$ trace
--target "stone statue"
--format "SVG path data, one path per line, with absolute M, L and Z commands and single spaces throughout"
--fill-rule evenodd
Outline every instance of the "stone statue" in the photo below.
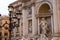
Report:
M 46 20 L 44 19 L 46 18 L 42 18 L 40 23 L 39 24 L 39 25 L 41 29 L 41 34 L 42 34 L 46 35 L 48 28 L 48 24 Z

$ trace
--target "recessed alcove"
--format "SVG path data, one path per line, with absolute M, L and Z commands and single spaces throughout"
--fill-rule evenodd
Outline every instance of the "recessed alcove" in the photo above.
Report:
M 45 3 L 41 5 L 39 9 L 38 13 L 37 17 L 38 15 L 38 27 L 39 31 L 38 29 L 38 34 L 42 34 L 43 28 L 42 30 L 41 25 L 45 23 L 44 21 L 46 21 L 48 30 L 46 29 L 47 30 L 46 33 L 46 37 L 51 37 L 53 30 L 52 31 L 53 25 L 53 16 L 51 12 L 51 8 L 50 8 L 49 4 Z M 43 17 L 44 19 L 43 23 L 41 23 L 42 19 Z

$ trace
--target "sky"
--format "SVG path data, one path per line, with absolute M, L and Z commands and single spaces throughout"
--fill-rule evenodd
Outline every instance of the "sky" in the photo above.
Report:
M 7 17 L 9 12 L 8 11 L 8 5 L 13 2 L 17 0 L 0 0 L 0 14 L 3 15 L 7 15 Z

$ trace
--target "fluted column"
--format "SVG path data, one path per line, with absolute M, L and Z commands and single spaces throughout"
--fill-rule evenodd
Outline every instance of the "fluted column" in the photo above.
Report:
M 58 16 L 57 15 L 58 19 L 58 36 L 60 36 L 60 0 L 56 0 L 57 4 L 57 14 Z M 60 37 L 58 37 L 58 40 L 60 40 Z
M 36 5 L 32 4 L 32 28 L 33 32 L 32 30 L 33 35 L 37 34 L 37 20 L 35 16 L 36 11 L 35 6 Z
M 54 33 L 57 33 L 58 31 L 58 26 L 59 28 L 58 21 L 58 13 L 57 6 L 57 2 L 56 1 L 58 0 L 53 0 L 53 11 L 54 23 Z
M 59 40 L 58 37 L 60 35 L 58 35 L 60 31 L 60 20 L 59 22 L 60 18 L 59 7 L 59 0 L 53 0 L 53 11 L 54 23 L 54 33 L 56 37 L 54 38 Z
M 38 36 L 40 34 L 40 30 L 39 23 L 39 17 L 38 19 Z
M 28 14 L 27 16 L 28 12 L 26 7 L 23 7 L 22 11 L 23 19 L 23 36 L 24 36 L 28 34 L 28 22 L 27 18 Z
M 60 0 L 57 0 L 57 9 L 58 15 L 58 19 L 59 31 L 60 33 Z

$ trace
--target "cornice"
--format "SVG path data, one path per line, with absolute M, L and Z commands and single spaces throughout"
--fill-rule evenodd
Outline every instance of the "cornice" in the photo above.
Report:
M 26 3 L 27 2 L 32 0 L 19 0 L 23 3 Z

